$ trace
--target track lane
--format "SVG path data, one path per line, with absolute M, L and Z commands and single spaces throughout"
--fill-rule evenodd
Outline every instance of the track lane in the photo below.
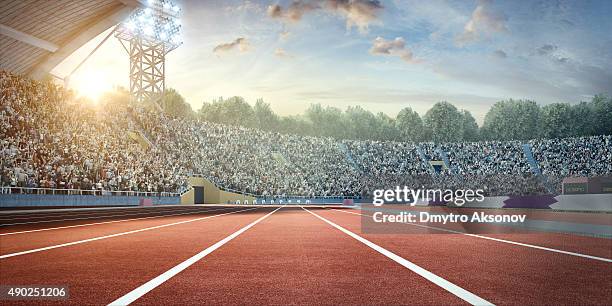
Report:
M 176 205 L 172 206 L 152 206 L 142 207 L 138 206 L 118 207 L 113 208 L 109 207 L 74 209 L 68 210 L 57 209 L 57 211 L 53 209 L 46 209 L 42 211 L 24 212 L 14 212 L 7 211 L 0 213 L 0 222 L 6 220 L 35 219 L 55 217 L 76 216 L 83 216 L 101 214 L 124 213 L 129 213 L 143 211 L 155 211 L 174 210 L 178 210 L 191 207 L 189 206 L 183 206 Z
M 245 304 L 324 304 L 328 305 L 351 304 L 377 304 L 381 305 L 398 304 L 465 304 L 465 302 L 416 274 L 358 242 L 299 208 L 284 208 L 169 280 L 136 301 L 135 305 L 162 304 L 192 305 L 197 304 L 222 304 L 226 305 Z
M 74 222 L 91 222 L 103 220 L 112 220 L 130 217 L 142 217 L 160 215 L 166 214 L 170 212 L 179 212 L 183 211 L 187 212 L 194 209 L 192 208 L 185 207 L 183 208 L 156 210 L 144 208 L 127 212 L 101 212 L 93 214 L 83 215 L 73 215 L 51 216 L 44 217 L 40 216 L 35 218 L 23 218 L 11 220 L 6 220 L 0 223 L 0 233 L 12 231 L 16 229 L 36 227 L 48 227 L 57 223 Z
M 595 260 L 544 251 L 475 238 L 459 234 L 430 234 L 427 229 L 411 226 L 413 234 L 361 234 L 360 216 L 332 210 L 321 211 L 320 215 L 374 242 L 440 276 L 496 304 L 612 304 L 612 264 Z
M 195 210 L 184 215 L 161 216 L 157 218 L 143 219 L 134 220 L 128 219 L 122 219 L 116 220 L 111 223 L 96 224 L 88 226 L 73 227 L 11 235 L 0 235 L 0 256 L 13 253 L 55 245 L 73 242 L 103 236 L 110 235 L 152 227 L 195 219 L 213 215 L 221 214 L 244 209 L 242 208 L 219 207 L 202 210 Z
M 105 304 L 114 300 L 119 293 L 128 291 L 165 271 L 201 250 L 202 246 L 209 246 L 253 221 L 271 211 L 271 209 L 260 208 L 256 211 L 229 215 L 135 234 L 37 253 L 14 257 L 0 260 L 0 285 L 17 284 L 43 284 L 68 285 L 70 289 L 70 300 L 56 302 L 60 304 L 82 305 L 87 304 Z
M 530 244 L 536 246 L 589 255 L 608 259 L 612 259 L 612 239 L 602 238 L 564 233 L 536 231 L 530 231 L 526 229 L 513 229 L 509 227 L 490 224 L 488 225 L 479 225 L 479 229 L 487 228 L 492 231 L 482 234 L 476 234 L 476 235 L 506 240 L 518 243 Z M 461 232 L 465 231 L 462 227 L 455 224 L 436 224 L 430 229 L 421 228 L 420 232 L 436 234 L 445 233 L 441 230 L 454 230 Z M 339 212 L 351 214 L 359 216 L 359 214 L 372 215 L 372 211 L 363 210 L 337 209 L 331 209 Z M 405 224 L 414 231 L 419 231 L 418 226 Z M 470 237 L 476 239 L 483 239 L 476 237 Z M 434 229 L 439 228 L 440 230 Z

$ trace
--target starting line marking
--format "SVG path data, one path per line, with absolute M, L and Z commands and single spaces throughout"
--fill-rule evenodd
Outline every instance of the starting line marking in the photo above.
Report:
M 245 211 L 257 209 L 258 208 L 250 208 L 252 209 L 247 209 L 229 212 L 210 216 L 203 217 L 182 221 L 166 224 L 135 230 L 102 236 L 81 240 L 72 242 L 45 247 L 34 249 L 13 253 L 2 255 L 1 254 L 0 259 L 1 259 L 43 251 L 64 247 L 95 241 L 141 232 L 156 229 L 177 225 L 182 224 L 193 222 L 225 215 L 232 214 Z
M 193 214 L 216 211 L 221 210 L 225 210 L 230 209 L 227 207 L 225 208 L 193 211 L 189 212 L 163 215 L 157 216 L 144 217 L 132 218 L 120 220 L 108 221 L 91 223 L 74 225 L 57 227 L 47 228 L 41 229 L 20 231 L 5 233 L 0 233 L 0 236 L 20 234 L 52 230 L 71 228 L 98 225 L 131 221 L 149 219 L 166 217 L 173 216 Z M 135 214 L 127 214 L 126 216 L 131 216 Z
M 225 244 L 249 229 L 283 207 L 278 207 L 273 211 L 263 216 L 223 239 L 186 260 L 167 271 L 131 291 L 123 296 L 108 304 L 109 305 L 128 305 L 165 282 L 187 268 L 200 260 Z
M 514 241 L 491 237 L 474 234 L 467 233 L 459 231 L 424 225 L 418 224 L 404 223 L 410 225 L 442 231 L 453 233 L 460 234 L 472 237 L 484 239 L 499 242 L 521 246 L 531 248 L 547 251 L 579 257 L 601 261 L 608 262 L 612 262 L 612 259 L 605 258 L 596 256 L 573 252 L 567 251 L 535 245 L 524 243 Z M 346 213 L 351 214 L 371 217 L 370 215 L 353 212 L 345 211 L 336 209 L 332 209 L 332 210 Z
M 494 305 L 486 300 L 454 284 L 413 263 L 390 251 L 356 234 L 334 223 L 303 207 L 301 208 L 323 221 L 376 251 L 417 274 L 467 302 L 473 305 Z

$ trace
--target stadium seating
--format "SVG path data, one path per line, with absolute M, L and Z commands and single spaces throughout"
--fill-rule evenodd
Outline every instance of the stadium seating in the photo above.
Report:
M 536 173 L 531 169 L 520 141 L 433 144 L 383 141 L 363 141 L 289 135 L 201 121 L 197 119 L 171 118 L 158 111 L 139 106 L 121 104 L 115 101 L 102 101 L 98 104 L 84 103 L 59 86 L 32 80 L 0 71 L 1 104 L 0 109 L 1 160 L 2 164 L 0 182 L 4 190 L 20 187 L 42 187 L 58 189 L 169 192 L 179 192 L 188 188 L 187 177 L 197 174 L 205 177 L 225 189 L 262 196 L 341 196 L 345 197 L 368 196 L 372 190 L 400 185 L 430 188 L 483 188 L 487 195 L 540 194 L 560 192 L 561 179 L 570 176 L 608 176 L 612 174 L 612 135 L 604 136 L 528 141 L 542 173 Z M 141 146 L 129 136 L 129 130 L 141 133 L 152 145 Z M 427 162 L 443 159 L 445 168 L 435 172 Z

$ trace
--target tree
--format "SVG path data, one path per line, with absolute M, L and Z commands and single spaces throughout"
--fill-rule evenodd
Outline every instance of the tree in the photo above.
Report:
M 541 116 L 540 108 L 534 101 L 524 100 L 510 100 L 504 101 L 500 101 L 494 104 L 487 113 L 485 117 L 482 132 L 484 139 L 505 141 L 506 140 L 522 140 L 531 139 L 539 137 L 540 121 Z
M 258 99 L 255 104 L 253 108 L 254 114 L 257 124 L 260 129 L 269 131 L 273 131 L 278 129 L 279 119 L 278 115 L 274 113 L 269 104 L 264 102 L 263 99 Z
M 595 95 L 590 103 L 590 106 L 592 110 L 594 125 L 594 130 L 596 135 L 612 135 L 612 97 L 608 97 L 605 95 Z
M 312 123 L 300 116 L 285 116 L 280 119 L 279 126 L 279 132 L 288 134 L 307 135 L 312 135 Z
M 375 134 L 373 139 L 375 140 L 377 139 L 390 141 L 391 140 L 399 140 L 399 133 L 395 125 L 395 120 L 382 112 L 378 112 L 376 115 L 376 125 L 375 123 L 376 129 Z
M 585 102 L 581 102 L 572 106 L 571 111 L 572 112 L 571 117 L 574 123 L 571 136 L 586 136 L 593 135 L 594 131 L 593 115 L 593 111 L 589 103 Z
M 404 141 L 410 141 L 417 142 L 423 139 L 423 122 L 419 115 L 416 111 L 413 111 L 410 107 L 406 107 L 399 112 L 396 118 L 395 123 L 396 128 L 399 134 L 399 140 Z
M 344 115 L 340 109 L 333 107 L 324 107 L 319 104 L 311 104 L 305 113 L 305 118 L 309 120 L 312 124 L 312 131 L 314 135 L 321 136 L 339 138 L 343 138 L 347 136 L 346 131 L 346 124 Z
M 200 118 L 207 121 L 239 126 L 250 127 L 256 127 L 257 124 L 253 108 L 241 97 L 234 96 L 228 99 L 219 98 L 211 103 L 204 103 L 198 113 Z
M 542 107 L 541 112 L 542 110 L 541 116 L 542 126 L 541 136 L 545 138 L 559 138 L 572 136 L 574 127 L 574 122 L 572 114 L 572 109 L 570 105 L 566 103 L 554 103 Z
M 463 141 L 479 141 L 479 128 L 474 118 L 470 112 L 466 110 L 462 110 L 461 114 L 462 116 L 462 130 L 463 132 L 462 137 Z
M 193 111 L 190 105 L 186 103 L 184 99 L 176 90 L 172 88 L 165 89 L 165 91 L 160 101 L 160 107 L 169 115 L 175 117 L 180 117 L 187 118 L 193 116 Z
M 345 112 L 348 125 L 351 129 L 352 138 L 365 140 L 368 139 L 376 139 L 377 121 L 375 115 L 359 106 L 349 106 Z
M 457 109 L 455 106 L 447 102 L 438 102 L 424 115 L 424 128 L 429 139 L 430 140 L 438 143 L 443 142 L 454 142 L 462 140 L 463 133 L 462 129 L 463 121 L 463 116 Z

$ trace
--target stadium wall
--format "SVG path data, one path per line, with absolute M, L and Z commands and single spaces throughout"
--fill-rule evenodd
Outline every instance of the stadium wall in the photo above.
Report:
M 481 202 L 467 203 L 460 207 L 471 208 L 525 208 L 548 209 L 571 211 L 598 212 L 612 212 L 612 194 L 577 194 L 577 195 L 539 196 L 505 197 L 487 197 Z M 459 207 L 450 202 L 447 206 L 452 207 Z
M 0 208 L 17 207 L 47 207 L 60 206 L 75 207 L 98 206 L 136 206 L 140 205 L 141 200 L 146 199 L 151 200 L 153 205 L 173 205 L 180 204 L 180 197 L 176 196 L 160 197 L 127 196 L 105 195 L 56 195 L 34 194 L 2 194 L 0 197 Z
M 184 205 L 199 204 L 212 204 L 235 203 L 237 200 L 243 203 L 247 200 L 250 204 L 256 199 L 255 197 L 238 193 L 222 190 L 208 179 L 201 177 L 190 177 L 189 180 L 190 185 L 194 187 L 203 187 L 204 197 L 204 203 L 195 203 L 195 191 L 192 189 L 181 196 L 180 203 Z

